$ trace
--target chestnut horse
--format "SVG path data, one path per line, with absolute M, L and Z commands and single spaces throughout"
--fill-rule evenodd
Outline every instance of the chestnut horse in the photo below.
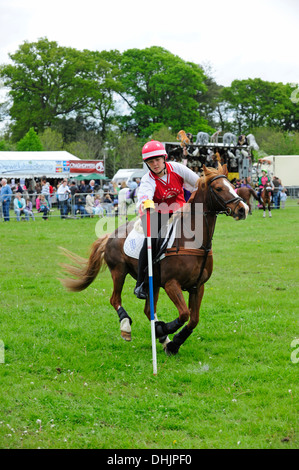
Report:
M 255 191 L 251 188 L 243 186 L 245 187 L 236 188 L 236 193 L 242 198 L 244 202 L 248 205 L 249 209 L 249 214 L 252 215 L 252 210 L 250 200 L 252 195 L 257 201 L 259 200 L 257 195 Z
M 264 185 L 261 191 L 261 200 L 263 208 L 263 216 L 265 219 L 266 215 L 266 208 L 268 208 L 269 217 L 271 218 L 272 217 L 271 208 L 271 189 L 273 189 L 268 186 L 268 182 L 266 185 Z
M 227 167 L 207 168 L 203 164 L 203 176 L 200 177 L 197 190 L 193 192 L 188 202 L 178 211 L 173 215 L 180 223 L 187 214 L 191 220 L 191 230 L 182 230 L 182 234 L 176 235 L 173 244 L 173 248 L 167 248 L 164 258 L 155 263 L 153 272 L 154 286 L 154 303 L 155 313 L 160 287 L 163 287 L 169 297 L 176 306 L 179 316 L 174 320 L 167 323 L 158 320 L 156 316 L 156 335 L 168 355 L 176 354 L 181 346 L 190 335 L 198 323 L 200 307 L 204 292 L 204 285 L 211 276 L 213 268 L 212 239 L 218 214 L 223 213 L 232 217 L 237 220 L 246 218 L 248 213 L 248 207 L 236 193 L 232 185 L 227 178 Z M 110 302 L 118 314 L 119 318 L 122 337 L 126 340 L 131 341 L 131 325 L 132 321 L 122 305 L 121 294 L 126 276 L 129 274 L 136 279 L 137 275 L 138 260 L 127 256 L 124 251 L 124 244 L 127 234 L 133 229 L 134 221 L 130 222 L 121 226 L 110 235 L 104 235 L 93 243 L 89 259 L 85 260 L 63 249 L 66 255 L 79 264 L 79 267 L 64 265 L 65 270 L 76 277 L 62 280 L 64 286 L 73 291 L 81 291 L 89 286 L 103 267 L 107 264 L 113 280 L 113 291 Z M 195 222 L 195 211 L 197 207 L 201 208 L 201 224 Z M 150 302 L 147 298 L 144 310 L 146 315 L 150 320 Z M 190 233 L 193 241 L 198 242 L 197 247 L 190 250 Z M 182 290 L 189 291 L 188 307 L 185 301 Z M 181 329 L 170 342 L 168 335 Z

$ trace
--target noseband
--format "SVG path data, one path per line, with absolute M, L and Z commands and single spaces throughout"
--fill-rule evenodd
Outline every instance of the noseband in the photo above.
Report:
M 232 209 L 226 206 L 229 204 L 235 202 L 235 208 L 239 202 L 244 200 L 238 196 L 232 198 L 227 201 L 222 198 L 217 192 L 215 192 L 211 186 L 211 183 L 220 178 L 224 178 L 227 180 L 229 179 L 224 175 L 217 175 L 209 181 L 208 185 L 210 201 L 212 201 L 213 197 L 219 205 L 220 205 L 221 209 L 220 211 L 216 211 L 214 212 L 221 213 L 225 213 L 226 215 L 230 215 L 232 211 Z

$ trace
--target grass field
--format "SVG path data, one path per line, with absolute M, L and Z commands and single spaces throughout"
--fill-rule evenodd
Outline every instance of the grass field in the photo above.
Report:
M 175 357 L 167 357 L 158 342 L 157 346 L 158 376 L 152 375 L 150 325 L 143 313 L 143 302 L 133 296 L 134 280 L 128 277 L 123 296 L 123 305 L 133 319 L 132 331 L 133 341 L 128 343 L 121 339 L 117 315 L 109 304 L 112 283 L 108 269 L 83 293 L 67 293 L 58 281 L 60 257 L 58 246 L 63 246 L 85 257 L 95 236 L 96 219 L 64 220 L 53 216 L 47 221 L 0 223 L 1 254 L 0 275 L 1 313 L 0 345 L 4 346 L 0 368 L 0 448 L 93 449 L 294 449 L 298 447 L 298 382 L 299 360 L 298 308 L 299 242 L 298 236 L 299 206 L 295 201 L 287 201 L 286 210 L 274 211 L 272 219 L 263 219 L 261 211 L 256 211 L 245 221 L 235 222 L 230 217 L 219 216 L 213 241 L 214 273 L 206 285 L 199 325 Z M 168 322 L 178 316 L 175 309 L 162 290 L 158 306 L 158 318 Z

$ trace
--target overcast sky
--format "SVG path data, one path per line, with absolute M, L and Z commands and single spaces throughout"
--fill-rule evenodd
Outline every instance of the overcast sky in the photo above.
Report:
M 218 84 L 229 86 L 234 79 L 260 78 L 267 81 L 287 83 L 299 83 L 298 39 L 299 0 L 185 0 L 79 0 L 0 0 L 0 64 L 9 62 L 8 53 L 14 53 L 24 41 L 34 42 L 42 37 L 46 37 L 62 46 L 93 50 L 106 50 L 117 49 L 122 52 L 130 48 L 140 49 L 153 46 L 160 46 L 185 60 L 200 64 L 210 64 L 214 78 Z

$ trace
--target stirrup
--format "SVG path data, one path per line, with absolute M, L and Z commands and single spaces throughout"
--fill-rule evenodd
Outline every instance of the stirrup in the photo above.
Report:
M 134 292 L 138 299 L 146 299 L 147 297 L 147 290 L 146 292 L 144 282 L 140 285 L 135 287 Z

